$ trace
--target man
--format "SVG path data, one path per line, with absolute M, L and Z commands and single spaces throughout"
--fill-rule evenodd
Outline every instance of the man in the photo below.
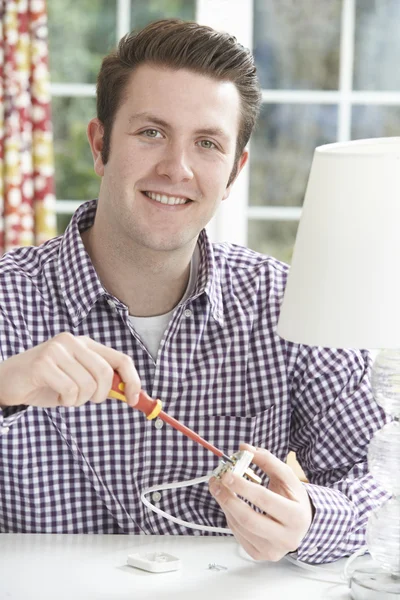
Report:
M 88 124 L 88 135 L 96 172 L 101 179 L 99 198 L 79 207 L 64 235 L 38 248 L 23 248 L 10 253 L 1 260 L 0 406 L 1 412 L 0 526 L 2 531 L 189 534 L 193 531 L 156 516 L 139 501 L 142 490 L 155 484 L 190 479 L 213 471 L 216 457 L 160 421 L 150 423 L 134 408 L 140 388 L 163 401 L 165 410 L 227 453 L 237 452 L 240 442 L 251 442 L 263 486 L 227 474 L 207 487 L 195 486 L 166 492 L 151 499 L 160 508 L 186 521 L 229 528 L 253 558 L 275 560 L 296 549 L 299 559 L 322 563 L 350 553 L 363 544 L 367 514 L 384 496 L 366 472 L 366 447 L 371 436 L 384 422 L 383 414 L 372 399 L 368 380 L 369 360 L 367 353 L 326 350 L 291 344 L 277 337 L 276 326 L 288 268 L 274 259 L 228 244 L 210 244 L 204 229 L 248 159 L 246 147 L 260 106 L 260 92 L 251 55 L 233 37 L 193 23 L 166 19 L 122 40 L 117 51 L 104 59 L 98 79 L 97 117 Z M 296 451 L 311 484 L 302 484 L 284 462 L 289 450 Z M 126 384 L 127 405 L 107 397 L 115 370 Z

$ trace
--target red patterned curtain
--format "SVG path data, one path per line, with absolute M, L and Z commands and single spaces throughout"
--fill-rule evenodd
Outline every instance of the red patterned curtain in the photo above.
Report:
M 0 0 L 0 253 L 18 246 L 39 244 L 56 235 L 53 146 L 52 129 L 50 117 L 50 93 L 49 84 L 46 5 L 44 0 Z

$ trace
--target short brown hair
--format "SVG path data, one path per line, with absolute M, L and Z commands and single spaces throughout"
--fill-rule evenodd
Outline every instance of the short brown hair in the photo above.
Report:
M 167 19 L 152 22 L 142 30 L 125 35 L 120 41 L 117 49 L 104 57 L 97 81 L 97 116 L 104 126 L 102 157 L 104 165 L 108 161 L 112 126 L 132 72 L 139 64 L 148 63 L 177 69 L 184 68 L 223 81 L 230 81 L 236 85 L 241 101 L 241 119 L 236 147 L 234 171 L 236 171 L 236 164 L 248 142 L 258 115 L 261 99 L 261 93 L 252 54 L 236 41 L 235 37 L 227 33 L 216 31 L 210 27 L 201 25 L 195 22 L 176 19 Z

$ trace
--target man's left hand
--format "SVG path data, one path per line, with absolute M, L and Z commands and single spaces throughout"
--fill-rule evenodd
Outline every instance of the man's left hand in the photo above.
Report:
M 265 449 L 257 449 L 243 443 L 240 448 L 254 453 L 253 463 L 261 468 L 271 478 L 268 488 L 229 472 L 224 474 L 221 479 L 211 478 L 209 486 L 210 491 L 225 513 L 228 525 L 238 541 L 252 558 L 260 560 L 278 561 L 289 552 L 296 551 L 311 525 L 313 517 L 313 508 L 306 489 L 290 467 Z M 258 513 L 240 498 L 246 499 L 263 512 Z

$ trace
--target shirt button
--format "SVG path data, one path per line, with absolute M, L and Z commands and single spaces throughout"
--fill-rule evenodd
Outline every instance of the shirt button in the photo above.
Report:
M 318 546 L 315 546 L 313 547 L 309 550 L 307 554 L 310 556 L 312 556 L 318 552 Z
M 2 427 L 0 431 L 1 434 L 5 434 L 9 433 L 9 427 Z
M 109 306 L 113 309 L 117 308 L 115 306 L 115 305 L 114 301 L 110 299 L 107 299 L 107 302 Z
M 152 499 L 154 503 L 156 503 L 160 502 L 161 498 L 161 496 L 160 492 L 154 492 L 152 495 Z
M 155 420 L 154 424 L 155 428 L 159 430 L 163 428 L 164 423 L 159 417 Z
M 192 316 L 192 310 L 188 309 L 187 308 L 184 312 L 184 316 L 187 317 L 187 318 Z

